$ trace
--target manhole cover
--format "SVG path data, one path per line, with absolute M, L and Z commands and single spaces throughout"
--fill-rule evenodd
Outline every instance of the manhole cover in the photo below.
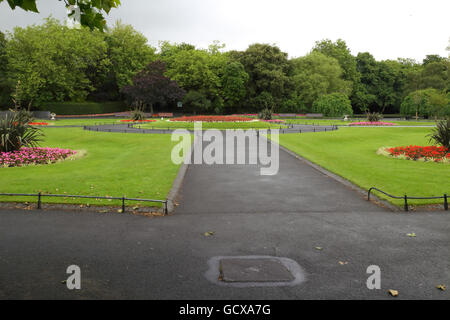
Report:
M 278 260 L 267 258 L 244 259 L 235 258 L 231 259 L 222 259 L 220 262 L 220 280 L 227 282 L 286 282 L 293 281 L 295 278 L 283 264 Z
M 208 262 L 209 268 L 205 275 L 208 280 L 217 285 L 223 286 L 240 287 L 265 287 L 288 286 L 293 286 L 298 285 L 305 281 L 305 275 L 303 269 L 293 260 L 288 258 L 268 256 L 221 256 L 211 258 Z

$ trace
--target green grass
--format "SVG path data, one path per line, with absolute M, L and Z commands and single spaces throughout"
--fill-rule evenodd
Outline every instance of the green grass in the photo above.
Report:
M 323 125 L 331 125 L 348 126 L 349 123 L 356 122 L 364 122 L 368 120 L 362 119 L 352 119 L 348 121 L 339 120 L 333 119 L 285 119 L 286 123 L 295 124 L 307 124 L 312 125 L 310 124 Z M 436 125 L 436 121 L 408 121 L 404 120 L 398 121 L 391 121 L 388 119 L 384 119 L 380 121 L 396 124 L 400 126 L 432 126 Z
M 446 164 L 395 159 L 375 154 L 379 148 L 385 146 L 430 145 L 426 136 L 431 130 L 427 128 L 343 128 L 334 132 L 294 134 L 280 135 L 280 144 L 311 161 L 367 190 L 371 187 L 376 187 L 395 196 L 441 196 L 445 193 L 450 194 L 450 166 Z M 443 203 L 443 200 L 414 200 L 410 203 L 419 205 L 434 203 Z M 394 200 L 377 193 L 377 195 L 399 206 L 404 203 L 400 200 Z
M 36 122 L 45 122 L 55 126 L 82 126 L 86 125 L 103 124 L 117 124 L 122 123 L 119 121 L 126 118 L 94 118 L 92 119 L 58 119 L 55 121 L 40 120 L 36 120 Z
M 0 193 L 35 193 L 39 192 L 57 194 L 103 196 L 139 198 L 165 200 L 167 195 L 178 172 L 179 167 L 171 162 L 171 149 L 176 143 L 171 141 L 171 135 L 152 135 L 109 133 L 93 132 L 85 131 L 80 128 L 67 128 L 65 129 L 44 129 L 46 139 L 42 146 L 66 148 L 77 150 L 86 150 L 87 154 L 80 159 L 48 165 L 11 168 L 0 168 Z M 88 200 L 64 198 L 59 199 L 51 198 L 45 198 L 45 202 L 52 203 L 70 203 L 98 205 L 119 205 L 118 201 L 100 200 Z M 0 197 L 0 201 L 35 201 L 37 199 L 23 198 Z M 153 203 L 146 204 L 141 202 L 141 205 L 157 206 Z

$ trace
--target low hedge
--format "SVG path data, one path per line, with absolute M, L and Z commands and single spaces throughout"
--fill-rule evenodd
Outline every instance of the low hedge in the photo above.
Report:
M 58 115 L 77 115 L 100 114 L 111 113 L 127 111 L 127 105 L 123 102 L 107 102 L 103 103 L 87 102 L 61 102 L 59 103 L 47 103 L 40 106 L 38 110 L 54 112 Z

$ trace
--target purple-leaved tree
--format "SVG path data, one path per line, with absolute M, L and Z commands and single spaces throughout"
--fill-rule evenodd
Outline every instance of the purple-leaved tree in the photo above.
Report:
M 179 87 L 176 81 L 170 79 L 164 75 L 166 67 L 164 62 L 158 60 L 151 63 L 143 70 L 136 75 L 133 79 L 133 85 L 125 86 L 122 90 L 125 95 L 131 100 L 134 106 L 142 110 L 149 109 L 152 114 L 154 104 L 159 103 L 164 105 L 170 102 L 183 99 L 186 93 L 183 89 Z

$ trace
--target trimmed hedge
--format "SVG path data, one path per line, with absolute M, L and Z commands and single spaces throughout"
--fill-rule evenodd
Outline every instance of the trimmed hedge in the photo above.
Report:
M 103 103 L 87 102 L 61 102 L 59 103 L 47 103 L 40 106 L 38 110 L 54 112 L 58 115 L 77 115 L 100 114 L 111 113 L 127 111 L 127 105 L 123 102 L 107 102 Z

